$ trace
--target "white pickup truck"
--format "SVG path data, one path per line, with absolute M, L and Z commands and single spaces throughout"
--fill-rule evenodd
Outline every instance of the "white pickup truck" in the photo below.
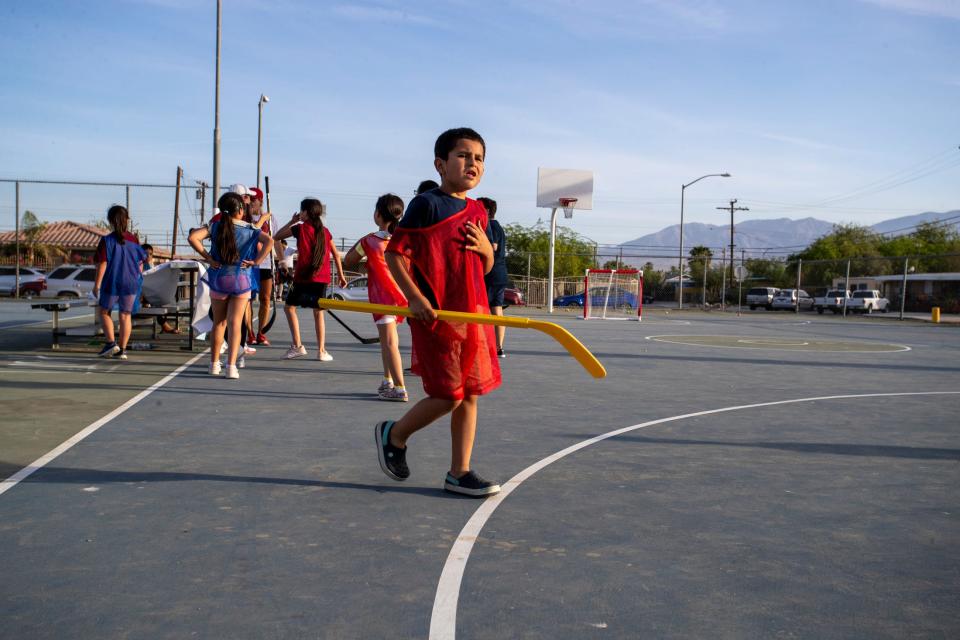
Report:
M 848 302 L 848 311 L 869 314 L 876 310 L 885 313 L 889 310 L 889 300 L 881 296 L 879 290 L 859 290 L 853 292 L 851 298 Z
M 818 296 L 814 298 L 814 307 L 817 312 L 821 314 L 828 310 L 836 314 L 842 313 L 845 298 L 849 304 L 850 292 L 847 290 L 828 290 L 824 296 Z

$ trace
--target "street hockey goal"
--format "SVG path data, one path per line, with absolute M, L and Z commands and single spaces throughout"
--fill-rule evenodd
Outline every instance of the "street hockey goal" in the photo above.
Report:
M 642 313 L 642 272 L 635 269 L 608 270 L 600 269 L 587 269 L 584 282 L 584 319 L 621 319 L 640 320 Z

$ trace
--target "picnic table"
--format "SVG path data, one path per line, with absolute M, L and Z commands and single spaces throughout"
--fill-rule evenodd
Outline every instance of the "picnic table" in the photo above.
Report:
M 144 298 L 149 306 L 143 306 L 133 317 L 138 318 L 175 317 L 178 327 L 180 316 L 187 315 L 189 328 L 186 349 L 192 351 L 194 347 L 195 335 L 193 320 L 197 305 L 197 275 L 200 270 L 200 263 L 193 260 L 175 260 L 158 265 L 144 273 Z M 59 298 L 31 303 L 33 309 L 42 309 L 52 313 L 52 349 L 60 349 L 59 337 L 67 334 L 60 326 L 60 313 L 78 306 L 95 306 L 96 302 L 86 298 Z M 187 301 L 183 300 L 181 289 L 186 289 Z M 154 321 L 154 337 L 156 337 L 156 325 Z

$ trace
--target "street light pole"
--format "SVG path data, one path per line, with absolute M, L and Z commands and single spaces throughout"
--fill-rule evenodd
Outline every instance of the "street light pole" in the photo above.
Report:
M 269 102 L 269 98 L 265 95 L 261 94 L 258 104 L 258 138 L 257 161 L 257 173 L 256 185 L 258 189 L 260 188 L 261 172 L 262 140 L 262 123 L 263 107 L 265 103 Z
M 685 189 L 690 186 L 703 179 L 710 177 L 729 177 L 732 175 L 725 172 L 723 173 L 707 174 L 696 179 L 686 184 L 682 184 L 681 195 L 681 204 L 679 238 L 679 260 L 678 264 L 679 276 L 678 275 L 679 283 L 678 308 L 682 310 L 683 280 L 683 269 L 684 251 L 683 236 L 684 214 L 684 203 Z
M 222 21 L 222 0 L 217 0 L 216 25 L 216 53 L 215 76 L 215 121 L 214 136 L 213 159 L 213 202 L 215 203 L 219 200 L 220 182 L 220 153 L 221 135 L 219 123 L 220 108 L 219 104 L 220 90 L 220 63 L 221 43 Z

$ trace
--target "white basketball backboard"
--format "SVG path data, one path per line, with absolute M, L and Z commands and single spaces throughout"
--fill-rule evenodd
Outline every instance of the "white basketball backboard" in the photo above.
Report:
M 576 198 L 576 202 L 569 207 L 578 210 L 592 210 L 593 184 L 593 172 L 588 170 L 557 169 L 540 167 L 538 171 L 537 194 L 537 208 L 562 208 L 560 198 Z

